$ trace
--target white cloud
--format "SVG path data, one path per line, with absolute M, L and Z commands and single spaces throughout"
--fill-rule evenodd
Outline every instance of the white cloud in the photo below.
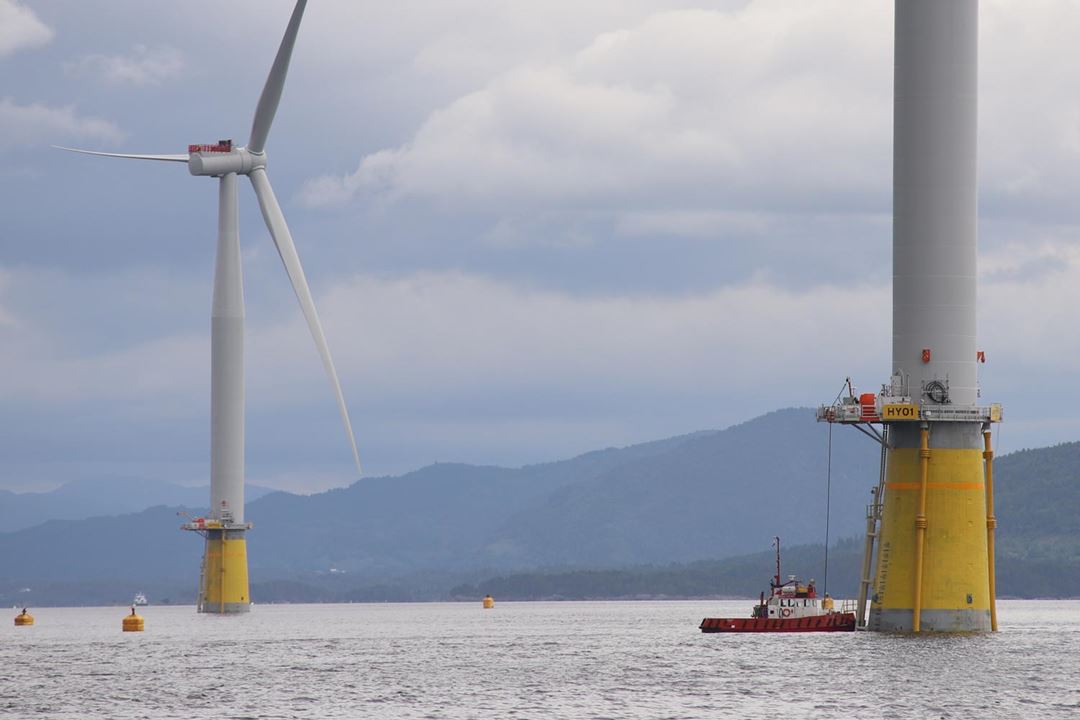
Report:
M 356 184 L 347 177 L 343 178 L 332 176 L 324 176 L 308 180 L 300 192 L 299 197 L 304 204 L 312 207 L 342 205 L 351 199 L 356 190 Z
M 691 396 L 764 394 L 762 409 L 784 404 L 783 397 L 822 373 L 837 360 L 822 353 L 799 353 L 808 346 L 845 346 L 845 364 L 872 367 L 878 358 L 872 348 L 885 348 L 889 337 L 878 321 L 879 308 L 888 302 L 888 288 L 859 286 L 792 291 L 757 281 L 696 295 L 581 296 L 519 287 L 485 277 L 455 273 L 420 273 L 396 278 L 358 276 L 318 298 L 333 356 L 359 404 L 372 394 L 385 398 L 436 397 L 459 393 L 493 396 L 512 391 L 620 394 Z M 284 393 L 279 378 L 304 376 L 298 365 L 317 367 L 317 358 L 304 339 L 305 330 L 299 319 L 255 336 L 252 355 L 290 364 L 257 371 L 252 383 Z M 845 345 L 845 337 L 857 331 L 866 342 Z
M 469 403 L 490 399 L 492 416 L 516 416 L 508 398 L 544 403 L 543 398 L 566 397 L 565 412 L 583 419 L 604 414 L 613 398 L 641 408 L 652 402 L 676 406 L 690 418 L 701 417 L 701 405 L 716 404 L 716 423 L 733 422 L 776 407 L 830 400 L 831 382 L 850 375 L 865 388 L 874 388 L 888 376 L 891 290 L 888 282 L 873 282 L 850 273 L 844 281 L 797 290 L 759 279 L 696 294 L 577 294 L 523 287 L 478 275 L 444 272 L 393 277 L 357 276 L 320 294 L 317 299 L 330 345 L 352 405 L 366 413 L 399 412 L 401 405 L 429 410 L 466 403 L 460 411 L 478 423 L 502 421 L 469 410 Z M 1022 243 L 984 254 L 979 307 L 980 346 L 991 359 L 983 369 L 988 400 L 1018 400 L 1012 420 L 1026 422 L 1033 408 L 1024 406 L 1032 377 L 1053 377 L 1080 371 L 1080 337 L 1064 332 L 1080 302 L 1080 247 L 1056 238 L 1045 238 L 1034 254 L 1054 261 L 1027 272 L 1033 252 Z M 250 354 L 261 361 L 252 365 L 250 398 L 257 403 L 274 396 L 285 402 L 324 394 L 332 411 L 329 391 L 302 321 L 295 313 L 285 322 L 252 329 Z
M 69 273 L 26 266 L 0 268 L 0 318 L 7 316 L 9 322 L 0 322 L 0 366 L 6 369 L 0 381 L 0 399 L 62 404 L 88 401 L 141 402 L 151 399 L 186 405 L 189 392 L 209 382 L 201 368 L 208 353 L 206 335 L 179 331 L 175 309 L 171 316 L 158 308 L 183 308 L 195 289 L 169 274 L 123 269 L 111 274 Z M 139 323 L 150 325 L 155 318 L 166 320 L 171 328 L 139 328 Z M 169 413 L 168 402 L 162 404 L 162 413 Z M 199 285 L 197 291 L 209 291 Z
M 353 173 L 320 177 L 307 183 L 300 197 L 309 206 L 341 204 L 354 197 L 421 197 L 441 207 L 489 212 L 594 210 L 609 213 L 625 231 L 644 228 L 643 217 L 665 212 L 691 235 L 690 217 L 704 213 L 789 212 L 888 212 L 891 177 L 892 6 L 884 2 L 758 0 L 733 10 L 664 10 L 606 21 L 628 20 L 596 32 L 573 53 L 558 45 L 517 61 L 505 71 L 483 78 L 477 88 L 433 109 L 405 142 L 365 153 Z M 989 0 L 980 5 L 980 178 L 984 212 L 1078 218 L 1075 199 L 1080 190 L 1080 97 L 1060 89 L 1080 86 L 1080 65 L 1066 61 L 1080 30 L 1080 4 L 1067 0 L 1048 0 L 1036 4 Z
M 850 281 L 795 290 L 759 279 L 696 294 L 582 295 L 523 287 L 483 276 L 450 272 L 422 272 L 398 277 L 355 276 L 319 294 L 317 301 L 338 368 L 356 404 L 401 402 L 462 392 L 490 395 L 525 389 L 709 396 L 756 397 L 763 410 L 809 400 L 827 378 L 849 374 L 871 384 L 884 380 L 888 367 L 890 287 L 851 276 Z M 67 402 L 89 398 L 136 399 L 160 394 L 180 400 L 205 387 L 208 339 L 203 332 L 157 333 L 147 339 L 110 342 L 89 354 L 82 339 L 67 347 L 62 319 L 43 324 L 40 309 L 13 306 L 13 292 L 34 288 L 37 297 L 63 298 L 89 291 L 85 282 L 62 274 L 7 270 L 0 278 L 6 373 L 0 379 L 0 396 Z M 1019 243 L 983 255 L 979 313 L 982 344 L 995 359 L 1024 372 L 1080 370 L 1080 337 L 1060 332 L 1080 302 L 1080 246 L 1046 237 L 1035 250 Z M 250 399 L 257 403 L 275 396 L 286 402 L 311 397 L 311 388 L 326 385 L 319 361 L 298 311 L 249 325 Z M 97 279 L 92 286 L 100 292 L 115 285 L 118 298 L 97 298 L 106 316 L 136 291 L 122 288 L 154 281 L 127 276 Z M 160 303 L 186 306 L 203 285 L 184 283 L 166 293 Z M 998 378 L 996 392 L 1023 385 L 1024 377 Z M 1025 272 L 1033 257 L 1053 259 L 1053 263 Z
M 53 39 L 53 31 L 38 19 L 31 9 L 23 6 L 14 0 L 0 0 L 0 58 L 24 48 L 39 46 L 47 43 Z
M 9 97 L 0 98 L 0 150 L 39 143 L 48 143 L 73 139 L 82 140 L 93 140 L 109 143 L 116 143 L 123 139 L 124 133 L 112 122 L 100 118 L 78 115 L 72 106 L 53 107 L 38 103 L 20 105 Z
M 1080 368 L 1080 335 L 1072 331 L 1076 324 L 1075 313 L 1080 304 L 1080 244 L 1059 242 L 1054 239 L 1035 237 L 1032 241 L 1011 243 L 980 258 L 980 306 L 979 329 L 980 343 L 1017 375 L 1010 380 L 1018 389 L 1025 382 L 1024 373 L 1030 373 L 1030 381 L 1073 376 Z
M 877 308 L 887 301 L 887 287 L 816 288 L 794 292 L 758 281 L 692 296 L 583 296 L 522 288 L 484 277 L 457 273 L 420 273 L 394 279 L 359 275 L 324 292 L 317 300 L 336 363 L 358 406 L 373 395 L 379 403 L 459 392 L 493 394 L 512 389 L 597 389 L 622 393 L 628 388 L 645 388 L 644 393 L 751 392 L 754 383 L 767 383 L 777 405 L 780 394 L 814 377 L 830 359 L 813 356 L 793 361 L 799 349 L 818 343 L 838 343 L 855 328 L 867 339 L 846 352 L 849 363 L 871 366 L 876 358 L 868 348 L 884 348 L 888 338 L 877 322 Z M 0 397 L 66 403 L 92 399 L 130 402 L 162 397 L 179 402 L 196 396 L 206 384 L 209 340 L 201 333 L 161 333 L 147 339 L 108 343 L 96 352 L 66 345 L 62 318 L 47 329 L 36 318 L 45 310 L 23 307 L 24 322 L 3 327 L 6 371 L 0 379 Z M 327 385 L 302 318 L 292 313 L 267 325 L 249 325 L 249 398 L 256 403 L 310 398 L 312 388 Z M 82 281 L 59 274 L 30 274 L 15 284 L 43 297 L 63 298 L 86 290 Z M 104 312 L 118 303 L 98 298 Z M 833 321 L 843 310 L 847 314 L 842 328 Z M 729 390 L 731 378 L 739 378 L 739 391 Z M 107 278 L 100 278 L 94 286 L 108 287 Z M 120 277 L 115 284 L 131 283 L 131 277 Z
M 591 428 L 610 443 L 637 426 L 635 438 L 736 422 L 778 407 L 828 401 L 845 374 L 870 390 L 886 378 L 888 367 L 890 285 L 850 273 L 829 283 L 796 290 L 761 278 L 694 294 L 578 294 L 525 287 L 479 275 L 453 272 L 420 272 L 395 277 L 353 276 L 317 294 L 323 323 L 361 437 L 378 437 L 389 446 L 431 449 L 466 425 L 475 431 L 468 445 L 481 461 L 490 448 L 533 446 L 515 433 L 536 426 Z M 13 408 L 27 402 L 42 410 L 102 402 L 136 423 L 203 417 L 208 389 L 208 338 L 204 328 L 176 331 L 175 317 L 163 325 L 152 311 L 141 317 L 143 338 L 115 337 L 88 351 L 85 326 L 74 340 L 63 315 L 38 307 L 35 297 L 62 299 L 86 294 L 85 280 L 59 274 L 38 274 L 18 268 L 5 270 L 0 292 L 0 364 L 0 397 Z M 1010 420 L 1009 441 L 1035 445 L 1068 439 L 1080 429 L 1073 418 L 1047 428 L 1039 398 L 1053 379 L 1080 372 L 1080 337 L 1065 331 L 1080 300 L 1080 246 L 1069 237 L 1044 236 L 1033 247 L 1019 242 L 983 254 L 979 309 L 980 343 L 990 361 L 980 369 L 988 401 L 1005 401 Z M 305 417 L 319 407 L 326 423 L 337 423 L 332 397 L 302 318 L 295 311 L 248 323 L 248 398 L 251 417 Z M 113 309 L 142 293 L 123 286 L 155 280 L 99 277 L 92 286 L 119 297 L 96 297 L 99 318 L 84 313 L 70 322 L 113 322 Z M 204 283 L 185 282 L 161 292 L 158 304 L 190 308 L 192 294 L 209 292 Z M 560 436 L 559 445 L 585 450 L 593 440 Z M 384 450 L 369 440 L 363 452 L 376 461 Z
M 184 61 L 180 52 L 172 47 L 160 47 L 150 48 L 144 45 L 136 45 L 130 53 L 125 55 L 109 55 L 93 54 L 83 57 L 79 61 L 65 64 L 65 73 L 75 77 L 93 77 L 107 84 L 141 86 L 160 84 L 164 81 L 178 76 L 184 67 Z
M 331 204 L 360 193 L 380 192 L 427 197 L 453 204 L 548 206 L 569 203 L 652 202 L 677 196 L 693 206 L 727 205 L 755 194 L 773 204 L 784 205 L 783 195 L 794 190 L 804 193 L 886 191 L 891 102 L 889 47 L 891 20 L 886 6 L 874 3 L 822 2 L 795 5 L 777 0 L 753 3 L 737 11 L 686 10 L 657 12 L 634 26 L 596 35 L 583 50 L 554 62 L 521 64 L 430 115 L 408 143 L 366 155 L 354 174 L 310 182 L 302 198 L 311 205 Z
M 763 236 L 772 223 L 769 215 L 761 213 L 729 211 L 687 210 L 674 210 L 676 211 L 634 212 L 624 213 L 617 223 L 617 231 L 621 234 L 633 236 L 637 235 L 654 236 L 660 235 L 702 238 L 712 238 L 735 232 Z
M 189 412 L 192 393 L 201 398 L 209 395 L 208 359 L 209 355 L 209 338 L 204 335 L 166 336 L 95 355 L 66 357 L 45 364 L 30 377 L 35 381 L 33 394 L 47 401 L 66 403 L 77 400 L 92 400 L 161 405 L 155 416 L 164 417 L 174 414 L 171 408 L 179 407 L 183 413 Z
M 872 390 L 886 380 L 890 367 L 890 285 L 847 272 L 827 283 L 797 290 L 761 279 L 694 294 L 577 294 L 529 288 L 478 275 L 444 272 L 391 277 L 357 276 L 320 294 L 317 299 L 329 342 L 359 428 L 393 418 L 404 434 L 423 426 L 429 442 L 452 431 L 439 423 L 467 423 L 493 444 L 528 445 L 513 429 L 547 421 L 599 426 L 613 422 L 625 433 L 636 425 L 657 434 L 737 422 L 779 407 L 827 402 L 847 374 L 862 388 Z M 1080 373 L 1080 335 L 1061 331 L 1074 325 L 1075 308 L 1080 306 L 1080 245 L 1067 238 L 1046 236 L 1033 248 L 1021 242 L 983 254 L 978 309 L 980 344 L 989 361 L 979 369 L 986 402 L 1004 402 L 1009 415 L 1008 444 L 1038 446 L 1080 437 L 1080 423 L 1062 406 L 1055 426 L 1045 426 L 1045 397 L 1070 391 L 1056 379 Z M 332 399 L 301 318 L 254 330 L 251 341 L 250 401 L 286 404 L 323 397 L 326 417 L 332 420 Z
M 1062 89 L 1080 86 L 1080 67 L 1066 58 L 1071 57 L 1080 28 L 1080 5 L 1070 0 L 1044 0 L 1038 3 L 1015 3 L 1002 0 L 980 4 L 979 139 L 980 182 L 990 202 L 983 202 L 983 208 L 1005 207 L 1015 212 L 1018 206 L 1028 215 L 1066 212 L 1076 219 L 1077 168 L 1080 163 L 1080 96 Z

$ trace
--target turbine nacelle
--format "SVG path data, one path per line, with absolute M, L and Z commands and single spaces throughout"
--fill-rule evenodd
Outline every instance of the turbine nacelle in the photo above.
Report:
M 240 175 L 249 175 L 254 169 L 266 167 L 266 152 L 252 153 L 245 147 L 234 147 L 231 140 L 222 140 L 214 144 L 189 145 L 188 167 L 191 175 L 217 177 L 232 173 Z

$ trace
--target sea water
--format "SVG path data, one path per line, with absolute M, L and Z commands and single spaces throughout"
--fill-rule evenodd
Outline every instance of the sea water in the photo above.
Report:
M 140 607 L 147 625 L 144 633 L 121 633 L 125 608 L 33 608 L 36 626 L 16 629 L 13 609 L 0 627 L 0 718 L 587 718 L 1079 718 L 1080 709 L 1080 601 L 1001 601 L 999 633 L 973 636 L 894 636 L 870 633 L 783 634 L 701 634 L 696 626 L 704 616 L 747 616 L 753 601 L 499 603 L 487 611 L 475 603 L 315 605 L 257 605 L 249 615 L 224 617 L 195 614 L 193 607 Z

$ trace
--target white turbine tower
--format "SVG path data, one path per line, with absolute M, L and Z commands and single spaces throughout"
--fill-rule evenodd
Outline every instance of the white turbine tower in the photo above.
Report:
M 244 522 L 244 387 L 243 354 L 244 308 L 237 211 L 237 175 L 249 176 L 264 219 L 284 265 L 333 388 L 358 472 L 360 468 L 359 456 L 343 394 L 300 261 L 284 217 L 267 177 L 265 144 L 278 107 L 306 0 L 298 0 L 255 110 L 250 140 L 246 147 L 234 147 L 230 139 L 207 145 L 189 145 L 187 155 L 150 155 L 96 152 L 61 148 L 100 156 L 187 163 L 190 174 L 219 178 L 219 216 L 212 313 L 211 454 L 211 516 L 187 523 L 182 527 L 200 532 L 206 539 L 198 606 L 200 612 L 227 613 L 247 612 L 250 604 L 245 533 L 251 526 Z

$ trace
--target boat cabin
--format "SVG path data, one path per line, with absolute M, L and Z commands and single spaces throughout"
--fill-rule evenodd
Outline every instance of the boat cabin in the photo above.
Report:
M 760 602 L 753 610 L 752 617 L 759 618 L 792 618 L 818 616 L 832 611 L 832 599 L 827 596 L 823 598 L 818 597 L 813 578 L 805 585 L 800 583 L 794 575 L 790 575 L 786 582 L 778 583 L 778 577 L 770 582 L 771 592 L 767 601 L 763 592 Z

